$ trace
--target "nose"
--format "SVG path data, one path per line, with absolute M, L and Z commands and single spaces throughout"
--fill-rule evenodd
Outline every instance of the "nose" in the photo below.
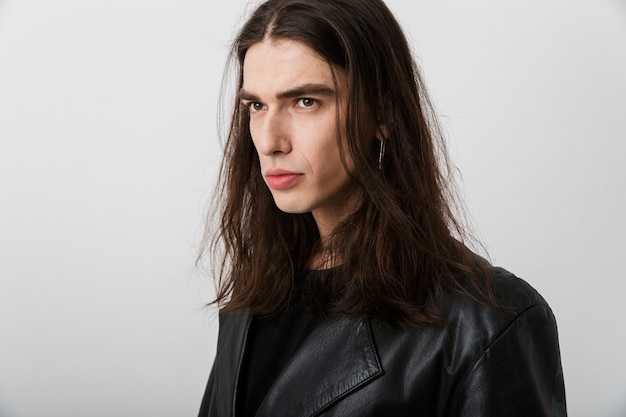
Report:
M 261 114 L 253 115 L 250 120 L 250 132 L 256 149 L 259 154 L 268 156 L 283 153 L 288 153 L 291 149 L 289 127 L 287 116 L 278 110 L 273 109 L 269 109 Z

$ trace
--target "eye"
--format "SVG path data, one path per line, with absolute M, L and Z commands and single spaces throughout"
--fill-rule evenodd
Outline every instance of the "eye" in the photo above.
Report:
M 316 99 L 310 98 L 302 98 L 298 100 L 298 105 L 301 107 L 308 108 L 312 107 L 318 103 Z
M 244 105 L 249 108 L 250 111 L 252 112 L 256 112 L 260 111 L 264 109 L 264 105 L 262 104 L 263 103 L 250 101 L 251 102 L 244 102 Z

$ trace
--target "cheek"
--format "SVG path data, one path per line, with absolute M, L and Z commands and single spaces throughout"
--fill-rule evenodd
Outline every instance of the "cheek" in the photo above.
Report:
M 323 183 L 330 184 L 344 183 L 348 175 L 346 168 L 342 162 L 339 150 L 335 143 L 333 141 L 333 146 L 328 149 L 317 156 L 318 170 L 320 174 L 320 178 Z M 352 165 L 348 159 L 347 166 L 349 167 Z
M 340 171 L 341 165 L 341 159 L 337 145 L 334 139 L 328 139 L 325 137 L 318 137 L 314 142 L 309 143 L 305 152 L 309 157 L 310 164 L 316 167 L 318 172 L 325 176 L 330 176 Z
M 256 140 L 255 139 L 257 136 L 256 132 L 257 130 L 255 125 L 257 125 L 252 121 L 251 120 L 248 124 L 249 128 L 249 132 L 252 144 L 255 150 L 255 151 L 258 149 Z

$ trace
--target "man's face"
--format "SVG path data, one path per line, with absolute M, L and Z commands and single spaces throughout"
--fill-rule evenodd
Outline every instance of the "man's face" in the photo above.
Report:
M 246 54 L 243 66 L 243 86 L 240 92 L 241 102 L 250 109 L 250 131 L 260 162 L 263 177 L 279 209 L 289 213 L 312 213 L 323 235 L 354 209 L 356 199 L 352 180 L 341 162 L 339 144 L 345 144 L 344 138 L 339 138 L 337 130 L 338 125 L 337 114 L 344 114 L 344 108 L 338 109 L 338 103 L 346 103 L 346 77 L 343 71 L 335 68 L 336 85 L 330 65 L 309 48 L 300 42 L 286 40 L 280 41 L 265 40 L 251 46 Z

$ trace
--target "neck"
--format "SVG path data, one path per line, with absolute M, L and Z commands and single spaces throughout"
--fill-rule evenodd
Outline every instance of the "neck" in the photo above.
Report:
M 355 211 L 358 206 L 358 202 L 362 196 L 352 190 L 352 192 L 347 193 L 341 204 L 330 207 L 319 208 L 311 212 L 316 223 L 320 238 L 320 242 L 319 246 L 313 255 L 309 264 L 312 269 L 328 269 L 340 265 L 343 261 L 333 246 L 335 246 L 332 236 L 339 225 L 351 214 Z
M 332 241 L 332 235 L 336 228 L 345 217 L 337 217 L 332 221 L 326 222 L 321 220 L 319 215 L 317 218 L 314 214 L 320 237 L 319 243 L 309 263 L 309 269 L 319 270 L 332 268 L 341 264 L 342 260 L 334 247 L 335 245 Z
M 336 256 L 330 250 L 320 249 L 313 254 L 307 265 L 308 269 L 315 270 L 324 270 L 333 268 L 342 264 L 341 259 Z

